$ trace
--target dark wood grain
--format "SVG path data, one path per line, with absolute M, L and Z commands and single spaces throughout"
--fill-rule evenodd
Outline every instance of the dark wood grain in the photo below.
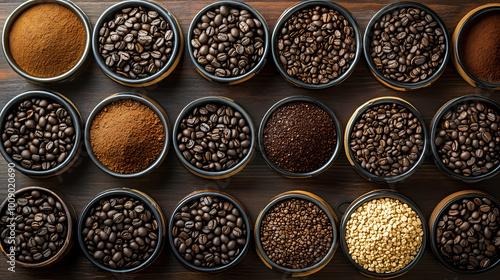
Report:
M 304 180 L 286 179 L 272 172 L 265 164 L 259 150 L 243 171 L 226 180 L 209 180 L 198 178 L 187 171 L 180 163 L 172 149 L 159 169 L 144 177 L 136 179 L 117 179 L 102 172 L 84 154 L 71 170 L 61 176 L 42 180 L 33 179 L 16 173 L 17 188 L 34 185 L 44 186 L 61 191 L 69 198 L 79 214 L 85 204 L 99 192 L 116 187 L 133 187 L 150 194 L 159 204 L 168 217 L 180 199 L 191 192 L 203 189 L 215 189 L 231 193 L 245 205 L 253 222 L 261 210 L 273 196 L 286 191 L 297 189 L 310 191 L 324 198 L 335 210 L 340 218 L 339 209 L 362 194 L 377 188 L 389 188 L 397 190 L 414 201 L 428 218 L 435 205 L 448 194 L 465 189 L 479 189 L 500 198 L 500 176 L 475 184 L 466 184 L 449 178 L 436 167 L 430 154 L 415 174 L 405 181 L 390 186 L 371 183 L 360 177 L 350 165 L 343 150 L 331 169 L 316 178 Z M 116 92 L 140 92 L 158 101 L 165 109 L 173 126 L 176 116 L 186 104 L 201 96 L 220 95 L 232 98 L 249 112 L 258 126 L 266 110 L 281 98 L 294 95 L 307 95 L 317 98 L 333 109 L 343 127 L 355 109 L 367 100 L 382 96 L 397 96 L 407 100 L 418 108 L 428 125 L 436 110 L 447 101 L 458 96 L 477 93 L 500 101 L 498 93 L 475 89 L 462 80 L 450 62 L 446 70 L 438 82 L 430 87 L 413 92 L 397 92 L 383 86 L 372 77 L 363 58 L 359 63 L 351 77 L 339 86 L 319 91 L 314 91 L 294 88 L 281 78 L 270 60 L 257 76 L 242 84 L 230 87 L 210 83 L 196 73 L 187 55 L 184 55 L 176 70 L 165 80 L 151 87 L 136 89 L 124 87 L 108 79 L 93 61 L 85 72 L 72 83 L 48 87 L 65 95 L 73 101 L 86 119 L 95 105 L 106 97 Z M 75 278 L 137 279 L 146 277 L 176 279 L 219 279 L 225 277 L 229 279 L 287 279 L 286 275 L 268 269 L 258 258 L 253 245 L 241 263 L 228 271 L 217 275 L 200 274 L 188 270 L 176 260 L 168 244 L 157 261 L 144 271 L 133 275 L 115 275 L 101 271 L 89 263 L 76 243 L 70 254 L 65 260 L 50 267 L 34 270 L 17 268 L 15 273 L 8 272 L 5 259 L 0 258 L 0 279 L 64 279 Z M 419 1 L 431 7 L 442 18 L 451 34 L 459 21 L 468 11 L 489 1 L 447 0 Z M 0 106 L 4 106 L 11 98 L 24 91 L 43 88 L 31 84 L 15 73 L 8 65 L 2 53 L 0 59 Z M 408 279 L 466 279 L 467 277 L 455 275 L 441 267 L 428 246 L 424 256 L 412 271 L 402 277 Z M 322 270 L 307 279 L 360 279 L 364 278 L 347 261 L 339 249 L 331 262 Z M 162 4 L 177 17 L 185 35 L 192 18 L 199 10 L 212 1 L 172 1 L 160 0 Z M 363 32 L 369 20 L 381 7 L 396 1 L 341 1 L 341 5 L 351 11 Z M 280 14 L 296 1 L 245 1 L 263 14 L 272 30 Z M 117 1 L 101 0 L 91 1 L 75 1 L 95 23 L 102 12 Z M 0 4 L 0 26 L 3 27 L 7 17 L 22 1 L 2 0 Z M 7 165 L 2 157 L 0 161 L 0 199 L 5 199 L 7 192 Z M 499 269 L 476 279 L 497 277 Z

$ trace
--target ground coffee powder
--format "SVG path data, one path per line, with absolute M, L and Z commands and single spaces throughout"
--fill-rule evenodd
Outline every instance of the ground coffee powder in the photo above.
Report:
M 126 174 L 137 173 L 149 167 L 158 157 L 162 151 L 165 140 L 165 131 L 160 119 L 156 113 L 149 107 L 137 101 L 131 100 L 123 100 L 109 105 L 96 115 L 91 125 L 90 134 L 91 149 L 99 161 L 112 171 L 119 173 Z
M 500 83 L 500 12 L 491 12 L 481 16 L 470 24 L 464 32 L 460 41 L 461 57 L 466 68 L 471 74 L 482 80 L 493 83 Z
M 308 102 L 290 102 L 278 108 L 271 116 L 265 126 L 263 136 L 263 144 L 267 155 L 271 161 L 281 168 L 287 171 L 297 173 L 304 173 L 313 171 L 318 169 L 326 163 L 332 155 L 336 146 L 336 134 L 335 125 L 332 118 L 323 109 L 316 105 Z
M 12 56 L 19 67 L 27 73 L 34 76 L 44 78 L 53 77 L 61 75 L 68 71 L 75 66 L 82 56 L 85 48 L 86 38 L 86 32 L 82 21 L 70 10 L 62 5 L 54 4 L 39 4 L 28 9 L 19 16 L 12 25 L 9 36 L 9 48 Z

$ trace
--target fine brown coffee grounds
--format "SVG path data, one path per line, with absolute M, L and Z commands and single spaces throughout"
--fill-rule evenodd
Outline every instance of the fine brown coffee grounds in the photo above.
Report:
M 333 154 L 336 146 L 336 131 L 334 122 L 327 112 L 315 104 L 308 102 L 290 102 L 278 108 L 270 117 L 265 126 L 263 136 L 263 144 L 267 155 L 271 161 L 284 170 L 295 173 L 304 173 L 316 170 L 323 166 Z
M 15 20 L 10 31 L 9 38 L 9 48 L 13 58 L 19 67 L 27 73 L 34 76 L 42 78 L 56 77 L 65 73 L 75 66 L 82 56 L 85 48 L 86 40 L 86 31 L 82 22 L 72 11 L 62 5 L 54 4 L 40 4 L 32 7 L 25 11 Z
M 90 139 L 92 151 L 99 161 L 108 168 L 116 173 L 128 174 L 140 172 L 150 166 L 159 156 L 163 148 L 165 140 L 165 131 L 160 119 L 156 113 L 149 107 L 137 101 L 131 100 L 122 100 L 111 104 L 104 108 L 96 116 L 91 124 L 90 135 Z

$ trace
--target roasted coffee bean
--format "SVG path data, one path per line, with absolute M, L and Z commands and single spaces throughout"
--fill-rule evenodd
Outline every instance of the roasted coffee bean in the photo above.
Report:
M 193 48 L 193 54 L 197 63 L 208 72 L 220 77 L 234 77 L 243 75 L 251 71 L 263 57 L 265 40 L 264 33 L 266 26 L 255 17 L 250 11 L 243 9 L 241 10 L 235 7 L 230 9 L 230 13 L 222 13 L 230 8 L 222 5 L 203 14 L 193 30 L 193 38 L 190 43 Z
M 14 251 L 17 259 L 27 263 L 36 263 L 46 261 L 55 256 L 65 244 L 68 233 L 68 225 L 66 217 L 66 213 L 50 206 L 60 202 L 51 194 L 44 191 L 32 190 L 34 191 L 27 191 L 16 194 L 16 199 L 13 206 L 5 207 L 5 212 L 1 214 L 0 230 L 2 246 Z M 54 222 L 61 220 L 58 224 L 58 230 L 55 234 Z M 12 224 L 16 228 L 11 228 Z
M 421 156 L 424 145 L 424 135 L 422 125 L 416 116 L 407 108 L 398 104 L 383 104 L 371 107 L 364 111 L 354 124 L 351 132 L 349 141 L 352 154 L 357 163 L 365 170 L 377 176 L 384 177 L 400 175 L 411 169 Z
M 174 45 L 174 36 L 169 23 L 155 11 L 149 10 L 144 7 L 140 6 L 131 10 L 127 8 L 116 13 L 112 21 L 104 23 L 101 29 L 105 31 L 99 36 L 99 50 L 104 61 L 107 67 L 121 76 L 132 79 L 141 79 L 156 74 L 166 63 L 170 58 Z
M 158 223 L 157 219 L 143 202 L 135 198 L 127 196 L 120 196 L 101 200 L 90 208 L 88 216 L 84 218 L 85 223 L 81 234 L 83 241 L 88 252 L 97 261 L 105 266 L 113 269 L 120 270 L 136 267 L 147 261 L 156 248 L 160 244 L 157 242 L 158 236 Z
M 356 47 L 355 33 L 353 27 L 345 17 L 337 11 L 327 7 L 315 6 L 316 7 L 302 9 L 296 12 L 284 23 L 278 36 L 278 53 L 282 67 L 288 75 L 305 83 L 310 84 L 325 84 L 336 79 L 349 70 L 355 57 Z
M 458 104 L 451 109 L 444 116 L 440 121 L 439 126 L 436 131 L 434 143 L 436 146 L 440 161 L 454 173 L 464 176 L 471 177 L 478 176 L 486 174 L 497 167 L 500 162 L 500 114 L 489 105 L 479 102 L 469 102 Z M 471 209 L 474 206 L 470 204 Z
M 2 143 L 8 155 L 17 163 L 26 169 L 33 170 L 49 170 L 58 166 L 64 162 L 72 150 L 76 139 L 72 117 L 66 111 L 61 104 L 51 100 L 36 98 L 31 98 L 21 102 L 10 112 L 9 116 L 3 126 Z M 58 130 L 63 127 L 64 131 Z
M 388 79 L 404 83 L 415 83 L 429 79 L 436 72 L 443 62 L 446 52 L 445 36 L 443 31 L 436 20 L 426 11 L 418 8 L 409 7 L 407 8 L 397 8 L 383 15 L 374 25 L 371 31 L 370 52 L 370 56 L 375 66 L 382 75 Z
M 493 203 L 491 199 L 476 197 L 477 198 L 464 199 L 458 200 L 449 207 L 439 219 L 436 231 L 437 246 L 443 258 L 451 265 L 462 270 L 476 270 L 486 268 L 500 258 L 500 239 L 500 226 L 499 228 L 500 219 L 495 213 L 499 212 L 498 205 Z M 464 221 L 459 226 L 452 228 L 448 225 L 451 223 L 456 225 L 458 221 Z M 453 211 L 458 211 L 458 213 L 449 214 Z
M 193 166 L 199 169 L 210 171 L 221 171 L 229 169 L 235 166 L 247 156 L 250 151 L 250 147 L 251 135 L 249 125 L 241 113 L 226 105 L 212 104 L 208 104 L 196 108 L 187 116 L 182 119 L 177 135 L 178 147 L 185 159 Z
M 312 202 L 301 199 L 289 199 L 276 204 L 267 212 L 262 220 L 260 228 L 260 241 L 265 252 L 272 262 L 283 267 L 294 269 L 300 269 L 310 267 L 321 261 L 325 256 L 333 244 L 333 226 L 324 211 L 317 205 Z
M 172 233 L 174 240 L 174 245 L 177 250 L 185 260 L 197 266 L 204 267 L 217 267 L 229 264 L 239 256 L 246 243 L 247 231 L 246 224 L 242 222 L 239 227 L 232 230 L 236 234 L 231 234 L 231 227 L 224 225 L 238 220 L 243 219 L 236 207 L 230 202 L 218 196 L 203 196 L 198 199 L 187 202 L 186 207 L 181 208 L 179 213 L 174 214 L 173 228 Z M 199 223 L 199 227 L 195 225 Z

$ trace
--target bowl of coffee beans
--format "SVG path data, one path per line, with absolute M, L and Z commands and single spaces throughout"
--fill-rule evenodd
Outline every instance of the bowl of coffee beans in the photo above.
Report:
M 203 178 L 216 179 L 227 178 L 241 171 L 251 159 L 256 145 L 256 134 L 253 122 L 249 114 L 241 107 L 232 100 L 224 97 L 206 97 L 192 101 L 181 111 L 174 126 L 172 138 L 174 148 L 181 163 L 192 173 Z
M 144 95 L 133 93 L 119 93 L 110 96 L 99 103 L 93 110 L 87 120 L 85 131 L 85 143 L 90 158 L 101 170 L 113 176 L 123 178 L 131 178 L 146 175 L 161 165 L 168 152 L 170 135 L 170 126 L 168 117 L 162 107 L 152 99 Z
M 435 256 L 444 267 L 453 272 L 464 275 L 475 275 L 485 273 L 492 270 L 500 265 L 500 202 L 492 196 L 476 190 L 465 190 L 451 194 L 439 202 L 433 211 L 429 220 L 432 250 Z
M 180 60 L 183 49 L 184 40 L 180 26 L 175 17 L 166 9 L 158 3 L 150 1 L 128 0 L 116 4 L 107 9 L 100 17 L 95 26 L 92 41 L 92 48 L 96 61 L 103 72 L 114 81 L 129 87 L 142 87 L 152 85 L 166 78 L 176 67 Z
M 7 162 L 24 174 L 34 177 L 45 178 L 63 173 L 73 165 L 80 155 L 82 139 L 82 119 L 78 110 L 72 102 L 61 94 L 50 91 L 37 91 L 23 92 L 9 101 L 2 110 L 0 114 L 2 140 L 0 151 Z
M 169 229 L 169 239 L 172 250 L 177 259 L 189 269 L 199 272 L 213 273 L 224 271 L 238 264 L 244 257 L 250 245 L 251 225 L 246 211 L 242 204 L 228 194 L 218 191 L 209 190 L 195 192 L 182 199 L 173 212 Z
M 266 63 L 266 58 L 270 47 L 268 26 L 263 16 L 255 9 L 244 3 L 233 1 L 218 1 L 203 8 L 192 20 L 187 37 L 187 44 L 189 55 L 198 73 L 209 81 L 232 85 L 246 81 L 256 75 Z
M 361 176 L 371 181 L 379 183 L 394 183 L 405 179 L 412 175 L 423 162 L 428 148 L 427 131 L 424 121 L 418 110 L 405 100 L 395 97 L 381 97 L 370 100 L 358 108 L 351 117 L 347 125 L 344 137 L 345 147 L 345 152 L 350 163 Z
M 125 188 L 107 190 L 99 194 L 85 206 L 79 218 L 77 232 L 79 244 L 85 256 L 96 266 L 104 270 L 115 273 L 128 273 L 140 271 L 153 263 L 161 253 L 165 240 L 167 222 L 159 205 L 150 197 L 141 191 Z
M 266 163 L 272 170 L 283 176 L 290 178 L 305 178 L 319 175 L 330 167 L 337 157 L 341 148 L 342 138 L 342 133 L 340 125 L 333 111 L 319 100 L 305 96 L 292 96 L 279 101 L 270 108 L 264 116 L 261 122 L 258 135 L 259 147 Z
M 373 16 L 367 26 L 363 41 L 363 48 L 367 63 L 372 73 L 378 81 L 386 86 L 399 91 L 414 90 L 428 86 L 435 82 L 442 74 L 450 57 L 450 45 L 446 27 L 443 22 L 434 11 L 422 4 L 413 2 L 396 2 L 383 8 Z
M 500 3 L 490 3 L 478 7 L 472 10 L 466 15 L 461 20 L 455 29 L 452 39 L 453 47 L 453 53 L 452 60 L 458 72 L 466 82 L 473 86 L 487 89 L 500 90 L 500 71 L 497 66 L 500 62 L 498 55 L 500 27 Z
M 280 17 L 274 29 L 272 36 L 272 56 L 277 69 L 284 78 L 294 86 L 311 89 L 321 89 L 340 84 L 350 76 L 361 56 L 361 33 L 355 20 L 348 10 L 337 4 L 326 0 L 309 0 L 297 4 L 287 9 Z
M 71 81 L 84 71 L 90 61 L 91 53 L 91 40 L 92 28 L 90 20 L 83 10 L 71 1 L 57 0 L 48 0 L 44 1 L 30 0 L 18 6 L 10 15 L 5 22 L 2 34 L 2 49 L 7 61 L 14 71 L 32 83 L 43 85 L 57 84 Z
M 0 225 L 0 248 L 7 258 L 6 262 L 29 268 L 40 268 L 54 263 L 62 259 L 70 250 L 74 242 L 74 231 L 76 219 L 76 212 L 68 199 L 58 192 L 41 187 L 27 187 L 15 191 L 14 184 L 8 184 L 9 195 L 0 207 L 1 220 Z M 12 169 L 11 164 L 7 168 Z
M 372 278 L 387 279 L 398 277 L 406 273 L 413 268 L 424 254 L 428 234 L 424 216 L 415 203 L 406 197 L 395 191 L 387 190 L 375 190 L 361 196 L 351 203 L 342 217 L 340 233 L 340 245 L 348 261 L 364 275 Z
M 260 212 L 255 224 L 255 239 L 258 255 L 267 267 L 297 277 L 303 277 L 317 272 L 327 265 L 333 257 L 338 245 L 337 218 L 330 206 L 322 199 L 314 194 L 303 191 L 289 191 L 274 197 L 266 207 Z
M 436 165 L 447 175 L 465 182 L 476 182 L 493 177 L 500 172 L 500 104 L 488 98 L 476 95 L 467 95 L 451 100 L 442 106 L 435 115 L 431 123 L 431 148 Z

